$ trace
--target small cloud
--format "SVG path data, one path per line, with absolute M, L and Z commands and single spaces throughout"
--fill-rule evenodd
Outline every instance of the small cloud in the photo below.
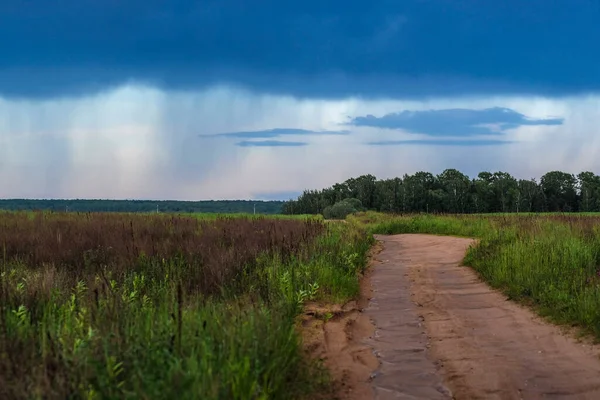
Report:
M 246 138 L 244 139 L 267 138 L 275 138 L 288 135 L 348 135 L 350 132 L 346 130 L 336 131 L 316 131 L 292 128 L 273 128 L 273 129 L 253 131 L 241 131 L 215 134 L 209 136 L 214 137 Z
M 432 140 L 399 140 L 381 141 L 369 142 L 368 145 L 381 146 L 411 145 L 447 146 L 493 146 L 514 143 L 513 141 L 493 140 L 488 140 L 484 139 L 480 140 L 455 140 L 436 139 Z
M 274 140 L 254 141 L 249 141 L 247 140 L 236 143 L 237 146 L 242 147 L 296 147 L 305 146 L 309 143 L 303 142 L 290 142 Z
M 416 111 L 404 111 L 396 113 L 391 113 L 378 118 L 372 115 L 353 118 L 349 124 L 356 126 L 372 127 L 390 129 L 402 129 L 412 133 L 438 137 L 454 136 L 501 135 L 507 130 L 527 125 L 561 125 L 565 120 L 561 118 L 533 119 L 508 108 L 495 107 L 480 110 L 470 109 L 451 109 Z

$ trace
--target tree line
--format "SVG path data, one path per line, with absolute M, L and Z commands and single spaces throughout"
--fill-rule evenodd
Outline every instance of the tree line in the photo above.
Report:
M 398 213 L 482 213 L 543 212 L 600 212 L 600 177 L 592 172 L 583 172 L 577 175 L 559 171 L 548 172 L 539 179 L 518 179 L 505 172 L 481 172 L 473 179 L 455 169 L 448 169 L 437 175 L 421 171 L 411 175 L 406 174 L 401 178 L 385 179 L 379 180 L 371 174 L 352 178 L 322 190 L 306 190 L 295 200 L 283 203 L 282 214 L 346 214 L 342 210 L 364 209 Z
M 40 210 L 78 212 L 157 212 L 165 212 L 188 213 L 253 213 L 255 210 L 257 214 L 280 214 L 283 202 L 279 201 L 226 200 L 204 201 L 182 201 L 124 200 L 92 200 L 84 199 L 68 200 L 46 199 L 0 199 L 0 210 L 9 210 L 13 211 L 26 210 Z

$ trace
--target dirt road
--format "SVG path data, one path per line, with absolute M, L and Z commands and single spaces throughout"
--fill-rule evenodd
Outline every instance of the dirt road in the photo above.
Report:
M 581 343 L 561 333 L 560 329 L 542 321 L 530 311 L 509 301 L 503 296 L 480 281 L 471 269 L 459 266 L 466 249 L 473 242 L 467 239 L 421 235 L 378 236 L 385 248 L 377 257 L 371 276 L 373 293 L 370 305 L 362 311 L 374 321 L 376 331 L 365 343 L 373 348 L 381 364 L 371 383 L 377 399 L 485 399 L 600 399 L 600 365 L 597 348 Z

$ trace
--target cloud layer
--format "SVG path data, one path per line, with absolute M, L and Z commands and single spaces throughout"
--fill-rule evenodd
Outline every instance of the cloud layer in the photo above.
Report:
M 545 172 L 558 169 L 567 171 L 600 170 L 600 137 L 596 134 L 600 121 L 600 96 L 583 96 L 558 99 L 513 96 L 507 97 L 440 98 L 418 101 L 350 99 L 338 100 L 301 100 L 286 96 L 272 96 L 224 87 L 204 91 L 180 93 L 133 85 L 77 99 L 15 101 L 0 99 L 0 197 L 65 198 L 121 198 L 168 199 L 277 198 L 309 188 L 325 187 L 353 176 L 370 173 L 382 178 L 397 176 L 422 170 L 438 173 L 447 168 L 456 168 L 472 176 L 482 170 L 503 170 L 524 178 L 539 177 Z M 386 115 L 409 109 L 415 115 L 433 110 L 486 110 L 495 107 L 510 109 L 511 119 L 493 120 L 501 124 L 519 122 L 517 127 L 503 131 L 502 135 L 438 136 L 373 126 L 348 126 L 348 116 Z M 214 136 L 224 132 L 232 135 Z
M 241 141 L 236 143 L 237 146 L 244 147 L 296 147 L 305 146 L 309 143 L 305 142 L 279 141 L 277 140 L 263 140 L 261 141 Z
M 215 134 L 214 136 L 240 138 L 274 138 L 289 135 L 297 135 L 301 136 L 308 135 L 346 135 L 350 133 L 348 130 L 332 131 L 314 131 L 296 128 L 274 128 L 270 129 L 253 131 L 248 131 L 232 132 Z
M 410 145 L 433 146 L 491 146 L 508 144 L 513 143 L 512 141 L 494 140 L 479 139 L 463 140 L 454 140 L 435 139 L 431 140 L 396 140 L 378 141 L 368 142 L 369 145 L 387 146 Z
M 113 89 L 125 84 L 145 84 L 168 90 L 194 91 L 220 84 L 240 85 L 257 92 L 316 98 L 344 98 L 358 95 L 364 98 L 416 98 L 481 94 L 559 95 L 597 92 L 600 88 L 600 52 L 595 51 L 600 33 L 600 7 L 596 1 L 580 0 L 549 2 L 540 0 L 468 2 L 422 0 L 353 2 L 334 0 L 325 3 L 314 0 L 293 3 L 271 0 L 250 4 L 241 0 L 165 1 L 90 2 L 72 1 L 38 2 L 33 6 L 20 0 L 0 3 L 0 37 L 11 39 L 0 41 L 0 96 L 25 98 L 84 95 Z
M 325 130 L 321 131 L 314 131 L 305 129 L 293 128 L 274 128 L 270 129 L 249 131 L 240 131 L 214 134 L 212 135 L 201 135 L 202 138 L 209 138 L 213 137 L 247 139 L 236 143 L 237 146 L 244 147 L 296 147 L 308 145 L 307 141 L 293 141 L 271 140 L 253 140 L 256 139 L 267 139 L 278 138 L 288 136 L 296 137 L 300 138 L 308 136 L 339 135 L 347 135 L 351 132 L 347 130 L 329 131 Z
M 271 0 L 249 3 L 241 0 L 89 2 L 71 0 L 31 4 L 19 0 L 0 3 L 0 38 L 0 69 L 0 197 L 23 197 L 201 199 L 274 197 L 326 185 L 368 172 L 384 178 L 422 170 L 435 172 L 454 167 L 472 175 L 480 170 L 505 170 L 526 179 L 557 168 L 572 172 L 600 169 L 600 138 L 596 135 L 600 120 L 600 52 L 596 51 L 600 34 L 600 6 L 596 0 L 459 2 L 447 0 L 288 2 Z
M 370 115 L 352 118 L 350 125 L 392 129 L 401 129 L 411 133 L 416 133 L 434 137 L 455 136 L 465 137 L 479 135 L 498 135 L 509 129 L 513 129 L 522 126 L 562 125 L 564 118 L 546 118 L 542 119 L 530 118 L 509 108 L 495 107 L 483 109 L 450 109 L 415 111 L 405 111 L 387 114 L 381 117 Z

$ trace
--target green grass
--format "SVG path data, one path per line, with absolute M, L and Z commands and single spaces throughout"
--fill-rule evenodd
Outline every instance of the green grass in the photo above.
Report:
M 492 286 L 500 289 L 512 299 L 526 303 L 542 315 L 558 323 L 576 326 L 600 339 L 600 218 L 597 214 L 585 215 L 577 214 L 477 215 L 445 216 L 418 215 L 406 216 L 392 216 L 374 213 L 363 213 L 349 218 L 350 224 L 366 226 L 369 232 L 380 234 L 422 233 L 479 238 L 479 244 L 470 248 L 464 260 L 465 264 L 473 268 Z
M 300 214 L 291 215 L 277 214 L 271 214 L 267 215 L 263 214 L 243 213 L 199 213 L 189 214 L 181 213 L 182 216 L 191 215 L 198 218 L 203 219 L 214 219 L 227 217 L 230 218 L 264 218 L 266 217 L 272 219 L 289 219 L 304 220 L 308 219 L 313 220 L 322 220 L 324 219 L 322 215 Z M 152 215 L 154 213 L 147 213 L 148 215 Z
M 305 358 L 295 320 L 307 300 L 343 302 L 359 295 L 359 275 L 364 269 L 372 240 L 362 228 L 348 224 L 325 224 L 314 239 L 302 231 L 296 224 L 309 223 L 307 219 L 260 219 L 240 217 L 222 220 L 210 218 L 203 229 L 196 229 L 193 220 L 179 220 L 175 217 L 137 216 L 131 228 L 132 246 L 143 247 L 145 236 L 162 237 L 145 246 L 149 252 L 156 247 L 157 257 L 140 251 L 131 265 L 123 264 L 121 257 L 107 262 L 99 252 L 91 262 L 87 251 L 83 265 L 67 263 L 69 252 L 59 252 L 49 240 L 57 236 L 60 243 L 65 243 L 68 230 L 79 226 L 79 234 L 118 236 L 118 232 L 106 230 L 115 218 L 134 218 L 127 215 L 99 216 L 42 214 L 31 214 L 14 226 L 7 214 L 0 216 L 0 225 L 5 229 L 0 266 L 0 398 L 20 399 L 284 399 L 309 397 L 312 392 L 329 390 L 326 372 L 318 365 Z M 165 257 L 168 246 L 195 242 L 195 235 L 209 235 L 213 221 L 223 227 L 222 233 L 215 231 L 213 242 L 203 242 L 209 258 L 198 264 L 184 254 Z M 273 231 L 264 239 L 273 243 L 268 251 L 260 251 L 248 266 L 225 262 L 245 246 L 255 246 L 253 235 L 260 239 L 263 225 Z M 34 252 L 40 261 L 47 252 L 57 261 L 32 265 L 33 255 L 16 251 L 25 239 L 31 237 L 33 242 L 49 247 Z M 234 271 L 229 279 L 217 285 L 219 271 Z M 6 233 L 9 228 L 24 239 L 19 240 Z M 85 247 L 74 241 L 68 244 L 74 250 Z M 214 260 L 216 268 L 210 270 L 206 260 Z M 196 281 L 204 289 L 198 290 L 189 284 Z M 295 228 L 287 230 L 279 221 Z M 28 231 L 27 222 L 37 229 Z M 205 273 L 194 269 L 208 267 Z M 315 225 L 323 222 L 310 218 Z M 11 251 L 19 256 L 8 257 Z M 276 251 L 276 244 L 284 250 Z

